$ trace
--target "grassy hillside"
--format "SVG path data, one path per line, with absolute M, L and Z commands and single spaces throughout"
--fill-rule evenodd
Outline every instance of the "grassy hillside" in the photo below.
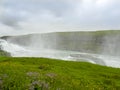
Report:
M 120 90 L 120 69 L 107 67 L 103 66 L 96 65 L 88 63 L 82 62 L 63 61 L 51 59 L 43 58 L 9 58 L 1 57 L 0 60 L 0 90 Z

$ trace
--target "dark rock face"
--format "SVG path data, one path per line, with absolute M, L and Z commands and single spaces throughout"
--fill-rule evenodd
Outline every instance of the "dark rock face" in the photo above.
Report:
M 105 31 L 89 32 L 64 32 L 56 33 L 40 34 L 27 35 L 21 36 L 2 37 L 2 39 L 6 39 L 9 42 L 20 45 L 27 47 L 43 49 L 53 49 L 60 50 L 77 51 L 89 53 L 103 54 L 116 55 L 120 55 L 120 31 L 116 31 L 112 30 L 114 31 Z
M 0 41 L 0 56 L 11 56 L 10 53 L 7 52 L 2 50 L 2 46 L 1 45 L 2 41 Z
M 11 56 L 10 53 L 4 51 L 0 49 L 0 56 Z

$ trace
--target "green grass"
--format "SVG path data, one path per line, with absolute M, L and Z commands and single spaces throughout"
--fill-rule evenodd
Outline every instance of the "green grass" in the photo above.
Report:
M 84 62 L 80 62 L 64 61 L 51 59 L 43 58 L 15 58 L 5 57 L 1 57 L 0 60 L 0 90 L 120 90 L 120 69 L 102 66 L 88 63 Z

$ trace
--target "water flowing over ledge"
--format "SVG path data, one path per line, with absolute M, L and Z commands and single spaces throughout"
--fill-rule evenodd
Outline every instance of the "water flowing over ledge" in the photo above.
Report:
M 5 36 L 1 37 L 0 41 L 0 45 L 1 49 L 11 54 L 11 56 L 16 57 L 44 57 L 60 59 L 66 60 L 81 61 L 85 61 L 97 64 L 115 67 L 119 67 L 120 69 L 120 56 L 119 58 L 120 52 L 120 47 L 119 49 L 120 43 L 119 44 L 120 38 L 120 31 L 99 31 L 95 32 L 66 32 L 42 34 L 32 34 L 28 35 L 10 36 Z

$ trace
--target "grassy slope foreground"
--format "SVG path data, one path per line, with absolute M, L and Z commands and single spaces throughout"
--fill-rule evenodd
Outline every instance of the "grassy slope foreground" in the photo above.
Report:
M 120 90 L 120 69 L 107 67 L 103 66 L 96 65 L 88 63 L 82 62 L 63 61 L 51 59 L 43 58 L 16 58 L 4 57 L 0 57 L 0 90 Z

